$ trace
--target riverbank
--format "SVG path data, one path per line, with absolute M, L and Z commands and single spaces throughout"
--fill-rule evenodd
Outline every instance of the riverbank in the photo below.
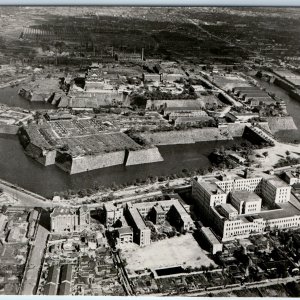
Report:
M 180 174 L 184 169 L 193 171 L 207 169 L 212 166 L 207 156 L 216 148 L 229 146 L 239 142 L 239 138 L 227 141 L 217 141 L 205 142 L 183 145 L 158 146 L 158 149 L 164 161 L 140 165 L 134 165 L 128 166 L 120 165 L 72 175 L 69 175 L 54 165 L 45 167 L 26 155 L 16 136 L 10 135 L 0 135 L 0 167 L 1 171 L 0 178 L 6 181 L 14 183 L 24 188 L 47 198 L 52 198 L 55 192 L 61 192 L 71 190 L 78 191 L 84 189 L 92 189 L 96 187 L 101 189 L 117 185 L 126 185 L 140 181 L 144 181 L 151 177 L 169 176 L 173 174 Z
M 15 79 L 5 83 L 1 83 L 0 85 L 0 89 L 2 89 L 8 87 L 13 87 L 18 85 L 23 82 L 27 79 L 28 79 L 28 77 L 24 77 L 24 78 Z

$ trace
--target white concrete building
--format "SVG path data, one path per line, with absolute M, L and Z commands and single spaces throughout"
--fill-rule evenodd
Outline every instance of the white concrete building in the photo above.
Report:
M 290 186 L 285 182 L 276 177 L 274 177 L 264 181 L 263 187 L 262 192 L 263 190 L 263 195 L 268 201 L 278 203 L 284 203 L 289 201 L 290 200 L 291 190 L 291 186 Z
M 230 200 L 232 204 L 237 210 L 239 215 L 246 214 L 251 214 L 260 212 L 262 203 L 262 199 L 256 194 L 253 192 L 251 192 L 243 190 L 239 191 L 233 190 L 230 194 Z

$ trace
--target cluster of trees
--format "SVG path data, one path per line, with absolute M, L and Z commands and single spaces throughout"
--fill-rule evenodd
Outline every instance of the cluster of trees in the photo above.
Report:
M 149 142 L 138 133 L 133 130 L 135 129 L 132 129 L 127 132 L 127 135 L 132 139 L 138 144 L 142 146 L 146 146 L 149 145 Z
M 186 86 L 181 94 L 173 94 L 170 92 L 162 92 L 158 87 L 156 90 L 150 91 L 145 91 L 145 93 L 144 94 L 134 93 L 131 95 L 131 105 L 135 105 L 138 107 L 146 107 L 147 100 L 163 100 L 184 99 L 195 99 L 198 97 L 193 87 L 189 85 L 186 85 Z
M 177 130 L 185 130 L 191 128 L 198 128 L 213 127 L 217 127 L 218 123 L 217 119 L 208 119 L 210 120 L 196 122 L 192 123 L 187 123 L 177 124 L 174 128 Z
M 100 185 L 98 187 L 95 182 L 94 187 L 81 189 L 77 190 L 70 189 L 65 191 L 57 192 L 54 193 L 54 196 L 59 196 L 63 199 L 67 200 L 76 197 L 82 198 L 86 197 L 90 197 L 98 192 L 111 192 L 106 196 L 101 199 L 102 202 L 111 201 L 114 199 L 113 192 L 127 187 L 133 185 L 138 186 L 148 184 L 152 184 L 158 182 L 162 182 L 179 178 L 183 178 L 206 174 L 214 170 L 213 166 L 208 168 L 201 168 L 193 170 L 184 169 L 175 173 L 169 175 L 165 175 L 155 176 L 150 175 L 145 179 L 141 179 L 137 178 L 137 179 L 131 182 L 121 184 L 117 184 L 114 182 L 109 186 L 105 187 Z M 168 186 L 168 183 L 165 185 Z
M 280 160 L 273 166 L 276 168 L 288 166 L 298 164 L 300 163 L 300 158 L 295 158 L 288 156 L 285 158 L 280 158 Z

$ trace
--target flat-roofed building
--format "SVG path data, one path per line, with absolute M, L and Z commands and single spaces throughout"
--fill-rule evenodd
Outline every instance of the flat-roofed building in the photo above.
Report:
M 145 222 L 142 217 L 137 208 L 135 207 L 131 204 L 127 203 L 126 206 L 125 212 L 125 216 L 130 226 L 132 226 L 134 235 L 133 236 L 133 241 L 141 246 L 145 246 L 150 245 L 151 241 L 151 230 L 146 226 Z
M 103 206 L 105 218 L 105 223 L 107 227 L 114 225 L 117 220 L 121 219 L 121 218 L 123 214 L 123 209 L 120 205 L 119 207 L 111 203 L 105 203 Z
M 216 182 L 217 185 L 223 190 L 228 193 L 229 192 L 234 189 L 235 190 L 243 190 L 252 191 L 258 194 L 261 194 L 262 189 L 262 177 L 250 177 L 244 178 L 240 177 L 232 178 L 227 178 L 225 177 L 221 180 Z
M 213 206 L 219 205 L 226 202 L 227 197 L 227 193 L 222 190 L 215 181 L 207 181 L 200 177 L 192 179 L 192 194 L 196 202 L 200 209 L 204 209 L 209 212 L 209 208 Z
M 168 213 L 168 218 L 169 222 L 175 226 L 178 231 L 182 232 L 191 230 L 195 229 L 194 221 L 192 219 L 181 203 L 177 200 L 173 200 L 173 204 L 170 208 L 169 212 Z
M 151 212 L 150 211 L 151 216 L 152 217 L 150 217 L 154 224 L 156 224 L 160 225 L 164 223 L 166 219 L 166 212 L 160 204 L 158 204 L 153 206 Z
M 133 241 L 133 229 L 131 227 L 127 226 L 127 227 L 118 228 L 116 231 L 117 235 L 117 242 L 120 243 L 132 243 Z
M 224 203 L 220 205 L 216 207 L 216 208 L 220 214 L 224 216 L 226 218 L 230 220 L 232 220 L 236 219 L 238 215 L 238 211 L 232 205 L 228 203 Z
M 291 171 L 285 171 L 283 174 L 283 178 L 288 184 L 292 186 L 292 185 L 300 183 L 300 173 Z
M 90 212 L 87 206 L 83 206 L 77 209 L 71 208 L 58 207 L 54 208 L 54 209 L 50 215 L 51 223 L 51 232 L 62 232 L 66 231 L 71 232 L 80 232 L 86 229 L 89 230 L 90 228 Z
M 223 250 L 223 245 L 217 238 L 211 229 L 207 227 L 202 227 L 200 230 L 201 237 L 205 240 L 204 241 L 207 245 L 211 254 L 215 254 L 218 252 Z
M 185 106 L 179 107 L 175 107 L 169 106 L 164 109 L 164 116 L 171 115 L 174 117 L 183 116 L 207 116 L 207 113 L 198 106 L 190 107 L 183 107 Z
M 153 81 L 160 82 L 161 80 L 161 75 L 156 73 L 143 73 L 142 75 L 142 79 L 144 82 L 147 81 Z
M 291 187 L 287 183 L 280 179 L 274 176 L 274 177 L 264 180 L 263 189 L 263 195 L 266 199 L 268 202 L 283 203 L 288 202 L 290 199 L 291 191 Z
M 262 203 L 262 199 L 256 194 L 254 192 L 242 190 L 240 191 L 233 190 L 230 194 L 230 200 L 232 204 L 237 210 L 239 215 L 246 214 L 251 214 L 260 212 Z
M 300 211 L 296 202 L 290 199 L 291 187 L 277 177 L 264 174 L 261 174 L 262 177 L 250 177 L 242 178 L 238 177 L 233 179 L 227 176 L 222 176 L 220 181 L 215 181 L 210 178 L 205 181 L 208 185 L 202 183 L 203 179 L 198 182 L 195 179 L 192 185 L 192 193 L 196 201 L 196 204 L 205 219 L 208 215 L 208 219 L 213 229 L 224 241 L 232 240 L 238 238 L 246 238 L 251 234 L 256 234 L 275 229 L 298 228 L 300 225 Z M 221 188 L 227 196 L 230 192 L 229 198 L 231 202 L 232 206 L 226 202 L 217 204 L 218 203 L 211 200 L 209 191 L 212 191 L 212 183 Z M 277 208 L 270 210 L 261 210 L 262 199 L 259 195 L 273 203 L 277 203 Z

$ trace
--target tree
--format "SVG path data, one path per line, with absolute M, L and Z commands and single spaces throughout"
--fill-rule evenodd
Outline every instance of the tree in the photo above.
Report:
M 114 228 L 118 228 L 122 227 L 122 221 L 119 219 L 118 218 L 113 226 Z

